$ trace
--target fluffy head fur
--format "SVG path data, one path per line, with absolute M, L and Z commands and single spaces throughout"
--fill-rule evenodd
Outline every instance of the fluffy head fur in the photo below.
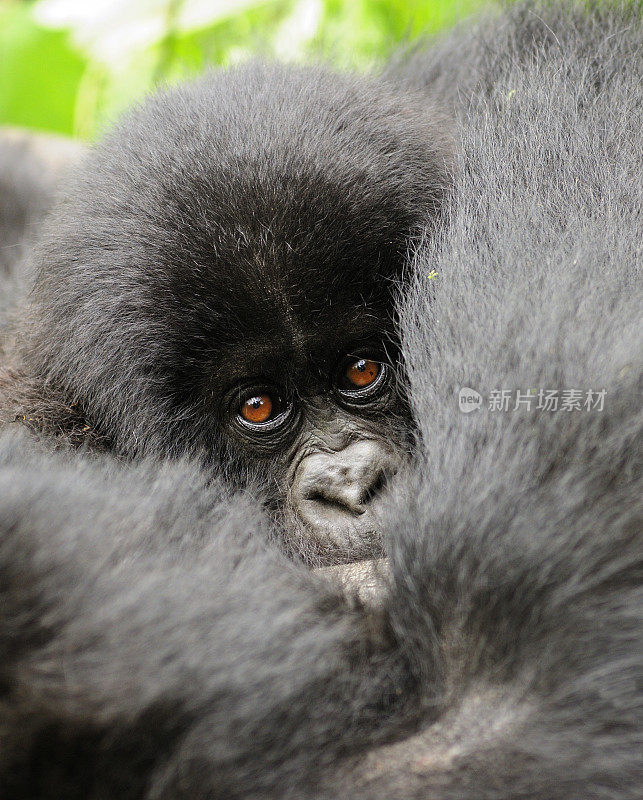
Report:
M 123 454 L 215 452 L 221 441 L 220 400 L 238 374 L 275 376 L 290 389 L 306 393 L 298 374 L 310 359 L 321 372 L 337 344 L 353 336 L 392 336 L 393 283 L 402 271 L 410 241 L 437 212 L 448 180 L 450 126 L 423 97 L 378 80 L 335 75 L 326 71 L 254 64 L 208 76 L 154 97 L 128 115 L 93 152 L 52 217 L 34 257 L 37 275 L 27 324 L 4 385 L 8 416 L 26 416 L 35 426 L 73 436 L 86 429 L 85 441 L 98 438 Z

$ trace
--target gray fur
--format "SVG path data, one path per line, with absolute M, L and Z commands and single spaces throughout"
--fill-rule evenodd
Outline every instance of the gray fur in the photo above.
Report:
M 363 608 L 273 551 L 267 524 L 250 499 L 213 485 L 189 464 L 128 467 L 96 458 L 29 455 L 25 439 L 4 442 L 0 473 L 0 684 L 0 770 L 6 798 L 382 798 L 456 800 L 634 800 L 641 789 L 641 288 L 641 22 L 635 4 L 584 12 L 548 6 L 514 9 L 394 68 L 417 86 L 427 74 L 440 85 L 459 74 L 462 91 L 448 90 L 460 124 L 462 144 L 454 198 L 442 236 L 418 252 L 401 312 L 403 350 L 422 447 L 414 473 L 384 519 L 391 573 L 376 609 Z M 603 411 L 490 411 L 485 407 L 466 415 L 458 410 L 458 390 L 465 385 L 486 395 L 494 389 L 607 389 Z
M 11 308 L 26 282 L 27 255 L 45 216 L 54 203 L 56 193 L 70 167 L 81 159 L 84 149 L 82 145 L 57 136 L 29 133 L 16 129 L 0 127 L 0 326 L 4 324 L 4 314 Z

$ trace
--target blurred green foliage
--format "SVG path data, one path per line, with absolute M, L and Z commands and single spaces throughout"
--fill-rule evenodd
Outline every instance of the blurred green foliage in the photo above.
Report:
M 491 0 L 0 0 L 0 124 L 17 125 L 91 138 L 122 109 L 159 83 L 171 82 L 203 70 L 207 65 L 229 65 L 255 54 L 287 60 L 308 61 L 328 57 L 337 67 L 364 69 L 422 33 L 435 33 L 486 4 Z

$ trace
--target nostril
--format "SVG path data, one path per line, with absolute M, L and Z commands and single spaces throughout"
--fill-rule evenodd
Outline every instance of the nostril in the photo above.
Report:
M 305 500 L 323 505 L 330 509 L 348 511 L 359 516 L 365 513 L 370 502 L 385 489 L 389 476 L 385 470 L 380 468 L 368 475 L 363 475 L 358 479 L 335 482 L 330 481 L 322 486 L 318 484 L 310 487 L 304 496 Z
M 374 497 L 384 490 L 388 482 L 388 476 L 385 470 L 380 470 L 375 476 L 372 482 L 363 492 L 361 499 L 361 503 L 364 505 L 368 504 Z
M 327 503 L 332 502 L 325 497 L 320 490 L 311 490 L 304 494 L 304 500 L 315 502 L 323 503 Z

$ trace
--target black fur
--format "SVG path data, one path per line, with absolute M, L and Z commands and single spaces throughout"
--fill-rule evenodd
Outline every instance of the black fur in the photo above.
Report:
M 428 51 L 392 72 L 417 85 L 419 74 L 462 74 L 462 93 L 449 90 L 459 122 L 462 143 L 455 195 L 442 234 L 419 252 L 401 313 L 402 350 L 423 448 L 405 491 L 400 489 L 385 520 L 390 567 L 377 609 L 363 609 L 272 550 L 268 525 L 250 499 L 215 487 L 192 465 L 126 467 L 94 458 L 30 456 L 26 441 L 5 442 L 0 473 L 0 685 L 0 777 L 7 798 L 374 798 L 624 800 L 641 795 L 641 420 L 640 243 L 642 154 L 640 10 L 631 4 L 586 10 L 544 6 L 508 10 L 502 17 L 456 33 L 438 49 L 440 67 Z M 607 389 L 603 411 L 475 411 L 465 416 L 458 409 L 458 390 L 465 385 L 486 394 L 496 389 Z

